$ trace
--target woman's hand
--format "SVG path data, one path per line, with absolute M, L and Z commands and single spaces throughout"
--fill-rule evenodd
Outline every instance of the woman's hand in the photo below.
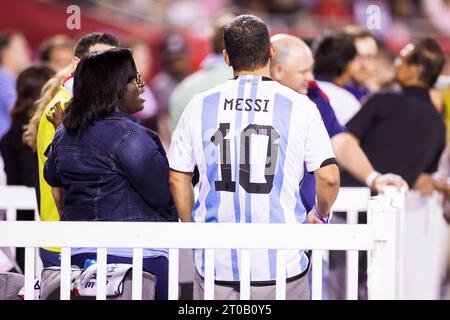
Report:
M 62 124 L 63 120 L 63 110 L 60 102 L 58 102 L 50 108 L 50 112 L 47 112 L 46 115 L 47 119 L 52 123 L 55 129 L 55 130 Z

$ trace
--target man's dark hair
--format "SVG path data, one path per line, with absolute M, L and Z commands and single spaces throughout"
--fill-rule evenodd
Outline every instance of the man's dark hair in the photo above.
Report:
M 136 77 L 136 67 L 130 50 L 123 48 L 113 48 L 100 52 L 96 52 L 89 55 L 80 61 L 75 71 L 74 77 L 73 98 L 64 112 L 64 118 L 63 123 L 67 131 L 71 134 L 84 133 L 89 126 L 96 120 L 104 118 L 113 112 L 124 92 L 128 83 Z
M 118 40 L 115 36 L 105 33 L 95 32 L 84 36 L 78 40 L 75 46 L 74 52 L 74 56 L 79 57 L 77 58 L 82 59 L 89 54 L 89 48 L 97 44 L 104 44 L 116 47 L 120 44 Z
M 328 76 L 332 78 L 337 77 L 343 74 L 349 62 L 350 62 L 356 57 L 357 53 L 353 40 L 351 37 L 343 33 L 327 33 L 312 44 L 312 50 L 314 54 L 315 64 L 314 73 Z
M 413 51 L 406 57 L 406 63 L 418 66 L 419 70 L 419 78 L 429 89 L 434 85 L 444 66 L 445 62 L 445 55 L 442 49 L 436 40 L 427 37 L 425 38 L 420 38 L 413 41 L 414 47 Z
M 65 35 L 57 35 L 52 37 L 51 37 L 42 43 L 39 49 L 39 55 L 41 60 L 44 61 L 49 62 L 51 57 L 52 51 L 56 49 L 61 48 L 72 50 L 73 50 L 74 46 L 74 41 Z
M 257 17 L 250 15 L 242 15 L 235 18 L 229 23 L 226 26 L 224 32 L 224 40 L 225 48 L 234 71 L 253 71 L 265 66 L 268 62 L 270 58 L 270 39 L 267 27 L 263 20 Z

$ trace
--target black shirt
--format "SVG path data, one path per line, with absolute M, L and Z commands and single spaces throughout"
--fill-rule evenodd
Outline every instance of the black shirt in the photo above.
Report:
M 7 185 L 23 185 L 31 187 L 36 187 L 38 180 L 38 169 L 37 156 L 28 146 L 23 143 L 22 137 L 24 129 L 23 127 L 28 123 L 29 118 L 25 114 L 21 114 L 13 118 L 12 124 L 9 130 L 5 135 L 0 142 L 0 149 L 4 162 L 5 170 L 7 178 Z
M 420 173 L 432 173 L 436 171 L 440 156 L 445 146 L 445 129 L 443 121 L 431 102 L 428 89 L 421 87 L 405 87 L 400 93 L 380 93 L 372 96 L 356 115 L 347 123 L 348 130 L 358 138 L 361 146 L 375 169 L 382 173 L 393 173 L 402 176 L 412 188 Z M 341 180 L 343 186 L 361 186 L 349 173 L 344 171 Z

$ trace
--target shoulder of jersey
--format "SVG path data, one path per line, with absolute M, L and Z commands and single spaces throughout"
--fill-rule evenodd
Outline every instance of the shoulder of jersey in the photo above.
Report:
M 229 84 L 229 80 L 228 80 L 224 82 L 211 88 L 198 93 L 195 96 L 194 94 L 194 98 L 203 98 L 212 94 L 219 92 L 225 87 Z

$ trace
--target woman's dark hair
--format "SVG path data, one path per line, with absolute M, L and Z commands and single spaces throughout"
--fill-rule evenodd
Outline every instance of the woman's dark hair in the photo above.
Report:
M 263 67 L 269 62 L 270 56 L 270 36 L 266 25 L 263 20 L 255 16 L 249 15 L 242 15 L 235 18 L 225 26 L 224 33 L 224 45 L 234 71 L 253 71 Z
M 65 111 L 63 123 L 67 131 L 71 134 L 83 133 L 95 120 L 101 119 L 111 114 L 118 105 L 120 99 L 125 90 L 128 83 L 136 77 L 136 67 L 130 50 L 123 48 L 115 48 L 104 51 L 93 53 L 80 61 L 75 71 L 74 78 L 73 97 Z
M 315 74 L 321 74 L 333 78 L 342 75 L 348 64 L 350 62 L 356 57 L 357 53 L 353 40 L 350 36 L 343 33 L 328 33 L 312 43 L 312 50 L 314 55 L 315 65 L 314 70 Z
M 42 88 L 49 79 L 53 77 L 55 73 L 49 65 L 45 64 L 36 64 L 30 66 L 21 72 L 18 77 L 16 83 L 17 99 L 11 113 L 13 118 L 23 114 L 30 117 L 34 114 L 36 107 L 36 102 L 40 96 Z
M 442 49 L 436 40 L 432 38 L 418 38 L 413 41 L 414 47 L 412 52 L 407 58 L 407 63 L 417 65 L 419 68 L 419 77 L 422 82 L 429 88 L 433 87 L 443 68 L 445 63 L 445 55 Z

